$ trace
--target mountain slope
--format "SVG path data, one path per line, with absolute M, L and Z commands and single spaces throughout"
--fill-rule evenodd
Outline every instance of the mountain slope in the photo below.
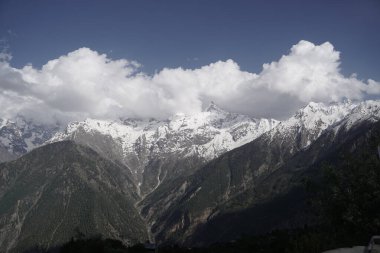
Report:
M 5 146 L 2 144 L 0 144 L 0 162 L 4 162 L 13 160 L 17 158 L 17 155 L 14 154 L 10 152 L 9 151 L 6 146 Z
M 66 241 L 78 231 L 91 235 L 97 233 L 129 243 L 144 241 L 152 233 L 158 242 L 175 243 L 194 245 L 234 239 L 242 233 L 260 233 L 276 228 L 308 223 L 308 216 L 297 211 L 306 209 L 302 202 L 305 196 L 299 184 L 305 176 L 318 176 L 317 168 L 321 161 L 330 160 L 342 152 L 352 152 L 365 145 L 380 118 L 380 101 L 368 101 L 357 104 L 347 101 L 339 104 L 326 105 L 319 103 L 311 103 L 287 120 L 280 122 L 263 119 L 259 120 L 226 112 L 212 104 L 202 113 L 191 115 L 176 115 L 166 121 L 129 119 L 117 121 L 91 120 L 71 123 L 64 132 L 56 132 L 49 145 L 33 150 L 15 161 L 0 164 L 0 241 L 4 242 L 0 251 L 11 249 L 20 250 L 37 243 L 47 246 Z M 4 146 L 4 157 L 11 155 L 17 145 Z M 19 140 L 11 134 L 8 140 Z
M 143 197 L 158 187 L 162 182 L 173 179 L 180 175 L 190 175 L 203 164 L 227 151 L 235 148 L 251 141 L 278 124 L 275 120 L 262 119 L 258 120 L 246 116 L 225 112 L 212 103 L 205 111 L 191 115 L 178 114 L 166 121 L 150 120 L 138 120 L 128 119 L 114 122 L 88 119 L 82 122 L 71 123 L 64 132 L 57 133 L 49 142 L 65 140 L 69 139 L 82 144 L 89 146 L 100 154 L 112 160 L 116 160 L 128 167 L 134 177 L 134 179 Z
M 108 238 L 118 239 L 128 244 L 145 241 L 147 237 L 145 225 L 134 206 L 138 199 L 137 190 L 129 173 L 125 168 L 101 157 L 91 149 L 66 141 L 48 145 L 34 150 L 18 160 L 0 165 L 0 230 L 1 252 L 19 252 L 35 245 L 40 245 L 44 247 L 52 246 L 69 240 L 79 232 L 88 236 L 100 234 Z
M 270 230 L 272 225 L 280 226 L 287 222 L 288 215 L 294 215 L 298 203 L 294 200 L 302 198 L 303 193 L 292 187 L 296 185 L 292 180 L 296 180 L 299 171 L 305 171 L 318 161 L 326 159 L 327 154 L 338 154 L 338 147 L 346 147 L 354 150 L 355 145 L 349 141 L 351 137 L 359 141 L 362 136 L 366 137 L 372 126 L 378 122 L 380 117 L 380 102 L 368 101 L 355 106 L 350 103 L 335 105 L 327 109 L 316 104 L 307 106 L 287 121 L 280 123 L 277 127 L 248 144 L 229 152 L 214 160 L 190 177 L 179 180 L 163 191 L 153 193 L 154 197 L 149 196 L 141 203 L 142 213 L 152 225 L 152 231 L 157 237 L 158 241 L 173 241 L 177 243 L 211 242 L 218 239 L 209 237 L 213 231 L 229 230 L 226 227 L 247 223 L 242 217 L 250 217 L 251 222 L 247 222 L 254 227 L 247 228 L 249 232 Z M 274 199 L 278 199 L 278 203 L 289 201 L 296 204 L 275 217 L 274 213 L 268 212 L 276 206 Z M 237 215 L 232 224 L 226 223 L 213 223 L 225 214 L 230 213 L 247 212 L 249 216 Z M 253 218 L 252 213 L 268 215 L 266 220 Z M 226 232 L 225 239 L 242 232 L 237 230 Z M 258 204 L 269 200 L 273 201 L 269 208 L 264 206 L 259 207 Z M 292 195 L 281 197 L 283 193 L 297 190 Z M 202 233 L 198 232 L 203 225 L 208 228 Z M 321 130 L 321 125 L 325 125 L 325 131 Z M 216 224 L 225 224 L 225 228 Z M 218 229 L 210 230 L 213 226 Z M 215 233 L 222 237 L 221 233 Z
M 250 234 L 261 233 L 281 228 L 302 228 L 305 224 L 312 225 L 315 219 L 311 214 L 307 203 L 310 193 L 306 192 L 304 182 L 310 178 L 318 182 L 322 176 L 324 164 L 331 164 L 339 167 L 344 162 L 346 157 L 361 160 L 362 153 L 370 152 L 372 157 L 376 157 L 376 148 L 380 140 L 380 123 L 365 121 L 346 131 L 342 130 L 337 133 L 330 131 L 324 134 L 308 149 L 300 152 L 272 174 L 259 180 L 254 188 L 235 197 L 218 207 L 221 212 L 205 224 L 198 227 L 186 243 L 208 243 L 218 241 L 228 241 L 239 237 L 243 234 Z M 252 203 L 241 209 L 242 204 L 253 197 Z M 220 234 L 215 233 L 223 229 L 224 233 Z

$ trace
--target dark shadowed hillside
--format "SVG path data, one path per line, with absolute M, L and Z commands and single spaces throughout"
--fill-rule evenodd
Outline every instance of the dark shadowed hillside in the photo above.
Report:
M 136 187 L 131 179 L 127 169 L 101 157 L 93 150 L 70 141 L 66 141 L 47 145 L 34 151 L 13 162 L 0 165 L 1 184 L 0 201 L 0 228 L 1 252 L 13 248 L 14 253 L 35 245 L 47 247 L 70 240 L 79 231 L 87 236 L 100 234 L 107 238 L 116 238 L 127 244 L 133 244 L 147 239 L 146 228 L 134 206 L 137 200 Z

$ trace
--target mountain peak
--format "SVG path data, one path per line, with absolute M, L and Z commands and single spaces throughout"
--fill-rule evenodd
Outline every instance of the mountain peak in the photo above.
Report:
M 226 111 L 222 109 L 218 106 L 212 101 L 211 101 L 209 105 L 205 110 L 207 112 L 218 112 L 225 113 Z
M 311 116 L 317 113 L 320 114 L 334 114 L 339 113 L 343 111 L 344 114 L 348 114 L 353 108 L 357 106 L 358 105 L 354 103 L 350 100 L 344 100 L 341 102 L 334 102 L 327 104 L 319 102 L 310 102 L 304 107 L 300 109 L 296 112 L 296 117 L 306 117 Z

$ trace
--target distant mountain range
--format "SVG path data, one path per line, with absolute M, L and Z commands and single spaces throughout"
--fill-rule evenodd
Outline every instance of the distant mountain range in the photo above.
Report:
M 311 103 L 286 120 L 257 119 L 224 111 L 212 103 L 205 111 L 191 115 L 178 114 L 167 120 L 156 120 L 122 119 L 115 121 L 88 119 L 81 122 L 72 122 L 66 126 L 54 125 L 37 125 L 20 117 L 13 121 L 5 119 L 0 120 L 0 179 L 0 252 L 19 252 L 35 245 L 46 247 L 65 242 L 80 232 L 88 236 L 100 234 L 106 237 L 122 240 L 126 245 L 153 239 L 158 243 L 173 243 L 187 245 L 206 245 L 214 242 L 233 240 L 244 234 L 264 233 L 276 228 L 302 225 L 309 221 L 304 211 L 304 194 L 299 186 L 305 177 L 318 177 L 320 164 L 344 152 L 353 153 L 359 148 L 366 148 L 367 140 L 373 137 L 379 127 L 380 111 L 380 101 L 367 101 L 359 103 L 346 102 L 333 104 Z

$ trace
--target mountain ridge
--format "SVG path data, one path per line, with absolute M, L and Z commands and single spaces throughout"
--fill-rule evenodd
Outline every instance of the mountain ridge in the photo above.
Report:
M 157 202 L 147 201 L 143 202 L 142 212 L 151 223 L 153 231 L 156 235 L 158 240 L 164 242 L 194 245 L 194 232 L 210 223 L 210 228 L 202 232 L 205 237 L 217 224 L 212 225 L 211 221 L 216 220 L 222 213 L 236 212 L 240 209 L 244 210 L 252 204 L 256 204 L 264 200 L 268 201 L 271 196 L 280 196 L 288 190 L 288 184 L 292 185 L 292 179 L 302 171 L 307 169 L 319 160 L 326 159 L 327 155 L 338 155 L 340 149 L 343 145 L 348 152 L 352 152 L 360 145 L 366 147 L 362 140 L 358 139 L 357 143 L 349 144 L 357 138 L 369 139 L 368 129 L 379 127 L 380 113 L 379 103 L 366 103 L 360 109 L 360 114 L 350 114 L 329 128 L 315 139 L 311 145 L 303 147 L 301 142 L 295 142 L 296 138 L 285 139 L 278 135 L 276 139 L 271 139 L 270 133 L 264 134 L 252 142 L 228 152 L 207 164 L 192 176 L 184 179 L 172 187 L 168 193 L 154 196 Z M 345 129 L 346 121 L 357 122 L 349 128 Z M 239 219 L 232 224 L 239 224 L 247 222 Z M 235 238 L 229 236 L 229 240 L 236 239 L 237 230 L 230 232 L 235 234 Z M 290 172 L 282 173 L 283 168 L 289 168 Z M 206 243 L 198 234 L 198 243 L 202 241 Z M 301 157 L 296 163 L 294 157 Z M 220 225 L 214 232 L 221 230 Z M 289 152 L 293 149 L 297 149 L 297 152 Z M 276 179 L 273 181 L 268 181 L 271 177 Z M 337 147 L 331 149 L 331 144 Z M 307 158 L 301 158 L 308 153 Z M 290 133 L 295 129 L 290 128 Z M 169 202 L 170 206 L 164 206 Z M 169 198 L 176 193 L 172 199 Z M 280 173 L 281 176 L 274 176 Z M 376 153 L 376 148 L 372 151 Z
M 201 113 L 193 115 L 177 114 L 167 121 L 129 119 L 110 122 L 90 119 L 69 124 L 65 132 L 56 131 L 55 136 L 46 141 L 46 145 L 33 149 L 16 160 L 0 164 L 0 239 L 6 246 L 5 251 L 29 245 L 32 240 L 45 245 L 66 240 L 66 234 L 73 234 L 75 225 L 88 221 L 78 213 L 83 210 L 95 218 L 88 223 L 90 227 L 80 227 L 90 234 L 97 230 L 110 237 L 130 243 L 150 239 L 159 243 L 174 243 L 183 244 L 200 242 L 208 243 L 199 239 L 212 229 L 206 224 L 219 227 L 226 214 L 241 211 L 253 219 L 249 210 L 265 199 L 277 203 L 275 199 L 292 186 L 292 177 L 298 180 L 297 175 L 320 158 L 336 155 L 337 149 L 329 149 L 331 145 L 351 147 L 346 140 L 367 134 L 368 130 L 380 121 L 380 101 L 368 101 L 357 103 L 347 101 L 339 104 L 310 103 L 287 120 L 279 122 L 252 118 L 223 111 L 214 104 Z M 78 208 L 72 208 L 69 212 L 81 216 L 65 230 L 61 231 L 58 224 L 65 218 L 51 219 L 57 231 L 57 238 L 48 242 L 42 237 L 47 230 L 55 236 L 54 228 L 41 228 L 41 234 L 30 241 L 22 239 L 34 229 L 29 224 L 35 222 L 43 223 L 39 214 L 45 212 L 39 207 L 44 206 L 48 213 L 62 214 L 56 208 L 40 196 L 65 203 L 65 184 L 67 180 L 71 182 L 73 192 L 78 191 Z M 136 231 L 125 233 L 123 238 L 119 233 L 123 228 L 112 229 L 105 224 L 109 222 L 114 228 L 118 226 L 113 215 L 103 217 L 101 212 L 107 205 L 112 206 L 116 216 L 123 217 L 123 227 L 133 223 Z M 194 148 L 223 143 L 223 139 L 228 145 L 216 145 L 212 158 L 203 156 L 201 152 L 194 152 Z M 9 133 L 18 133 L 15 143 L 25 148 L 26 141 L 22 142 L 22 132 L 32 128 L 26 127 Z M 233 239 L 238 231 L 232 229 L 221 238 Z M 101 221 L 103 225 L 99 227 L 94 220 Z M 293 198 L 286 198 L 281 201 L 291 202 Z M 36 210 L 31 217 L 27 210 Z M 17 217 L 26 222 L 17 223 Z M 286 224 L 286 219 L 277 221 Z M 204 236 L 212 241 L 216 238 Z M 234 132 L 238 137 L 233 139 Z

